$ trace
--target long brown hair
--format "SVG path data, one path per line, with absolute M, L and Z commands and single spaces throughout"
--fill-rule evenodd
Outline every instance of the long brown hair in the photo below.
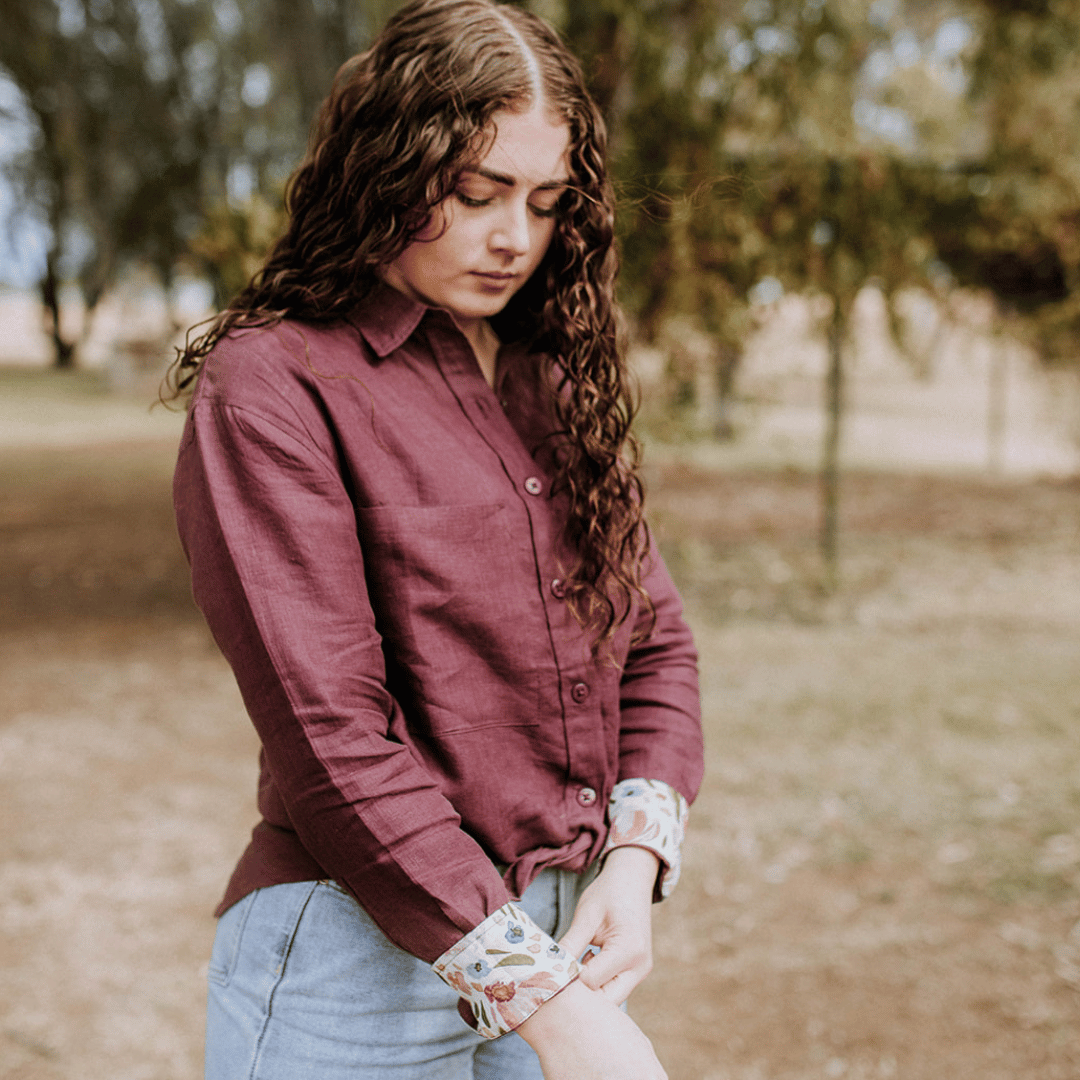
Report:
M 391 263 L 415 238 L 490 137 L 492 116 L 501 109 L 528 107 L 537 97 L 570 128 L 570 184 L 560 202 L 553 240 L 538 270 L 491 322 L 501 340 L 522 340 L 549 356 L 558 390 L 552 396 L 557 426 L 557 488 L 568 496 L 567 544 L 577 560 L 567 575 L 568 596 L 580 621 L 595 631 L 596 645 L 610 637 L 629 615 L 634 597 L 651 606 L 641 584 L 640 565 L 649 544 L 641 518 L 642 488 L 638 473 L 638 445 L 629 431 L 634 409 L 616 334 L 614 202 L 605 164 L 606 134 L 602 118 L 587 91 L 579 64 L 547 23 L 520 9 L 483 0 L 413 0 L 389 21 L 372 47 L 343 64 L 316 121 L 306 156 L 287 191 L 288 227 L 253 280 L 209 326 L 181 352 L 169 375 L 173 398 L 189 389 L 214 345 L 234 328 L 272 325 L 285 318 L 321 324 L 345 318 L 377 282 L 379 268 Z

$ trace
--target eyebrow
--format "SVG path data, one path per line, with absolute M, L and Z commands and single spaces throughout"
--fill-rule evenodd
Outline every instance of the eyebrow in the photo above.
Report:
M 515 178 L 509 175 L 499 173 L 483 168 L 466 170 L 493 182 L 510 187 L 515 186 L 516 182 Z M 570 177 L 557 180 L 550 180 L 538 185 L 535 190 L 550 190 L 568 186 L 570 182 Z

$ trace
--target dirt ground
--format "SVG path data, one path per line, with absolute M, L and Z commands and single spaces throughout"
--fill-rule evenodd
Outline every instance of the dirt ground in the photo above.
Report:
M 817 590 L 815 480 L 797 472 L 701 472 L 660 454 L 649 474 L 651 511 L 660 541 L 685 594 L 701 647 L 708 745 L 708 776 L 693 815 L 683 884 L 656 913 L 657 970 L 630 1003 L 674 1080 L 1048 1080 L 1080 1077 L 1080 485 L 1009 484 L 869 474 L 849 477 L 844 500 L 843 589 L 831 598 Z M 210 911 L 252 824 L 256 746 L 229 675 L 191 604 L 168 504 L 172 445 L 164 441 L 6 450 L 0 460 L 0 1058 L 1 1080 L 186 1080 L 200 1075 L 203 974 L 213 928 Z

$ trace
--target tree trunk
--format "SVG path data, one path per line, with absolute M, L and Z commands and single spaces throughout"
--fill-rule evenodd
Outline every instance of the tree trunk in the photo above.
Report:
M 838 523 L 840 476 L 839 453 L 843 408 L 843 361 L 842 357 L 843 313 L 839 296 L 834 296 L 834 308 L 828 336 L 829 362 L 825 384 L 825 432 L 821 471 L 822 511 L 820 535 L 820 547 L 823 565 L 823 584 L 826 592 L 833 593 L 839 584 Z
M 992 477 L 1000 477 L 1004 474 L 1005 460 L 1004 448 L 1006 431 L 1007 385 L 1007 371 L 1008 359 L 1005 342 L 998 330 L 991 339 L 991 352 L 988 375 L 987 448 L 987 470 Z
M 717 409 L 715 429 L 713 433 L 715 440 L 722 442 L 731 442 L 735 437 L 736 432 L 731 417 L 735 377 L 741 355 L 737 349 L 725 342 L 721 342 L 719 349 L 719 359 L 716 372 L 717 386 Z
M 46 272 L 39 285 L 43 304 L 49 316 L 54 350 L 54 366 L 57 369 L 67 370 L 75 368 L 75 344 L 64 340 L 61 330 L 59 295 L 59 286 L 53 257 L 49 256 L 46 261 Z

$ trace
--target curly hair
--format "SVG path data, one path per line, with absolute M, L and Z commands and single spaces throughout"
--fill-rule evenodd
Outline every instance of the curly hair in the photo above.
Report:
M 581 67 L 552 28 L 526 11 L 486 0 L 414 0 L 393 16 L 370 48 L 343 64 L 314 124 L 308 151 L 287 189 L 288 226 L 259 272 L 202 334 L 187 344 L 171 368 L 168 385 L 174 399 L 189 390 L 215 344 L 236 328 L 273 325 L 285 318 L 322 324 L 344 319 L 378 282 L 379 269 L 393 262 L 424 229 L 436 207 L 452 194 L 462 171 L 483 154 L 498 110 L 527 108 L 538 100 L 569 128 L 570 183 L 560 200 L 555 232 L 541 265 L 490 324 L 502 341 L 522 341 L 547 357 L 556 427 L 556 489 L 567 495 L 568 513 L 564 538 L 576 561 L 566 574 L 567 596 L 579 621 L 594 632 L 594 650 L 627 620 L 636 599 L 652 610 L 640 576 L 649 538 L 642 521 L 643 488 L 638 473 L 639 448 L 629 429 L 635 410 L 617 335 L 614 199 L 605 166 L 606 133 L 602 117 L 586 89 Z

